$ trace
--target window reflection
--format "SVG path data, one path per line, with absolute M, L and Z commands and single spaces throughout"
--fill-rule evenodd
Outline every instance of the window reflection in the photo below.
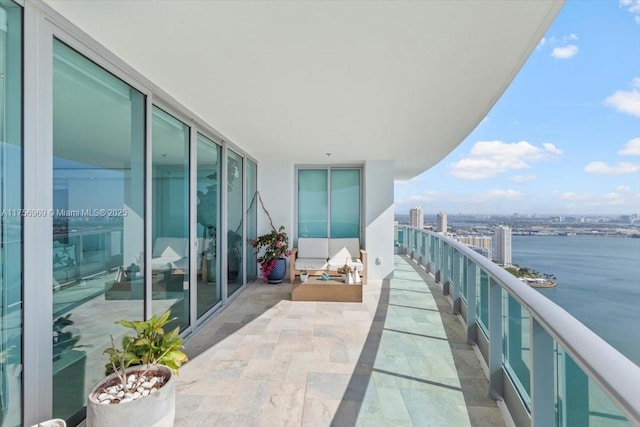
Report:
M 22 333 L 22 217 L 19 210 L 23 208 L 20 183 L 22 178 L 22 136 L 21 132 L 22 114 L 22 72 L 21 37 L 22 9 L 11 1 L 0 0 L 0 209 L 2 213 L 0 220 L 0 425 L 12 426 L 21 424 L 22 391 L 22 353 L 21 349 Z
M 201 135 L 198 135 L 197 150 L 197 231 L 198 241 L 197 278 L 198 282 L 197 289 L 197 314 L 199 318 L 221 300 L 220 261 L 218 241 L 220 241 L 219 211 L 220 199 L 219 183 L 220 161 L 220 147 Z
M 167 325 L 167 331 L 179 325 L 184 330 L 189 324 L 189 261 L 190 257 L 189 244 L 189 127 L 154 105 L 152 121 L 152 156 L 153 160 L 152 171 L 153 178 L 152 189 L 152 273 L 153 313 L 161 313 L 171 309 L 172 316 L 177 318 L 174 324 Z
M 243 214 L 243 158 L 229 149 L 227 159 L 227 176 L 228 180 L 227 185 L 227 220 L 228 224 L 227 237 L 227 263 L 228 285 L 227 291 L 230 296 L 239 289 L 243 283 L 242 271 L 243 251 L 243 226 L 242 222 Z
M 53 266 L 52 276 L 53 298 L 53 417 L 75 420 L 81 419 L 86 396 L 90 388 L 104 376 L 104 349 L 109 343 L 109 335 L 116 337 L 123 331 L 115 322 L 121 319 L 141 319 L 143 315 L 144 282 L 141 268 L 144 252 L 144 96 L 140 93 L 60 42 L 54 41 L 53 64 L 53 231 L 52 240 Z

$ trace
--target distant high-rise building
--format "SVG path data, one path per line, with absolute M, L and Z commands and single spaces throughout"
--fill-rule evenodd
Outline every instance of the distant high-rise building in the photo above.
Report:
M 501 225 L 496 228 L 495 232 L 496 248 L 496 259 L 499 264 L 504 266 L 511 265 L 512 261 L 511 231 L 510 227 Z
M 454 238 L 461 243 L 468 245 L 472 249 L 490 259 L 492 259 L 492 238 L 485 236 L 458 236 Z
M 437 215 L 437 227 L 436 231 L 439 232 L 446 233 L 447 231 L 447 214 L 440 211 Z
M 410 209 L 410 224 L 412 227 L 416 227 L 421 229 L 424 228 L 424 212 L 422 208 L 420 207 L 417 207 Z

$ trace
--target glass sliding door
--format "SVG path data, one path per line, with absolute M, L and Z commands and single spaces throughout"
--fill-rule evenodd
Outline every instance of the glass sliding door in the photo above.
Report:
M 360 237 L 361 205 L 361 170 L 357 168 L 330 168 L 326 169 L 298 169 L 298 237 L 324 237 L 337 238 Z
M 221 150 L 219 146 L 203 136 L 198 134 L 197 143 L 197 222 L 198 254 L 197 266 L 198 270 L 197 299 L 197 314 L 199 318 L 221 300 L 220 257 L 218 242 L 220 241 L 220 200 L 219 181 L 221 164 L 220 160 Z
M 104 374 L 104 348 L 109 345 L 110 334 L 118 341 L 123 329 L 114 322 L 123 319 L 143 319 L 144 279 L 141 274 L 144 257 L 144 133 L 145 100 L 142 94 L 57 40 L 53 47 L 53 232 L 51 239 L 53 258 L 52 283 L 41 285 L 53 287 L 53 416 L 75 421 L 81 416 L 88 391 Z
M 331 188 L 330 199 L 330 238 L 339 238 L 360 237 L 360 169 L 332 169 L 330 183 Z
M 243 255 L 243 158 L 231 150 L 227 150 L 227 250 L 227 273 L 228 277 L 227 290 L 227 295 L 231 295 L 237 291 L 243 284 L 243 273 L 242 269 Z
M 167 326 L 167 331 L 179 325 L 183 331 L 189 324 L 189 205 L 189 127 L 154 105 L 152 117 L 152 213 L 151 217 L 152 227 L 152 284 L 153 314 L 161 313 L 171 309 L 172 316 L 177 318 L 176 322 Z
M 252 160 L 247 160 L 246 164 L 247 169 L 246 174 L 246 218 L 247 224 L 246 228 L 247 236 L 245 240 L 249 242 L 257 237 L 257 209 L 258 205 L 257 192 L 257 166 Z M 247 256 L 246 269 L 247 281 L 257 278 L 257 259 L 254 248 L 247 244 L 246 247 L 246 258 Z
M 327 178 L 328 171 L 323 169 L 298 170 L 298 237 L 328 237 L 328 176 Z
M 22 276 L 22 217 L 20 211 L 23 207 L 22 194 L 22 114 L 22 9 L 10 1 L 0 0 L 0 209 L 2 213 L 0 220 L 0 425 L 13 426 L 22 424 Z

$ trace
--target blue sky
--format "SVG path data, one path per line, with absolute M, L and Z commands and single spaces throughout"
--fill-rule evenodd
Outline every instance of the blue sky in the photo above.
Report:
M 518 75 L 483 121 L 454 151 L 432 168 L 409 181 L 397 181 L 395 185 L 396 214 L 407 214 L 413 206 L 422 206 L 426 213 L 531 214 L 561 214 L 614 215 L 640 213 L 640 0 L 615 1 L 568 1 Z

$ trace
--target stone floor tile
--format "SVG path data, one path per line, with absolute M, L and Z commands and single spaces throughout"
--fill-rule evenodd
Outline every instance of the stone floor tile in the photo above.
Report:
M 182 368 L 177 383 L 176 426 L 348 426 L 463 425 L 486 426 L 503 425 L 497 405 L 488 396 L 488 385 L 472 347 L 467 345 L 464 329 L 451 313 L 451 307 L 432 278 L 400 257 L 396 257 L 396 276 L 386 282 L 370 280 L 363 290 L 363 303 L 291 302 L 289 284 L 275 285 L 251 284 L 238 294 L 235 301 L 209 320 L 205 326 L 186 340 L 186 351 L 192 359 Z

